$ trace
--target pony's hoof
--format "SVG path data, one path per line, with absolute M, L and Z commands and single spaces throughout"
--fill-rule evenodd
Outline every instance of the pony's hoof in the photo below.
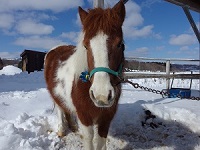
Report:
M 59 138 L 61 138 L 65 136 L 67 135 L 65 134 L 67 133 L 63 132 L 58 131 L 57 134 Z
M 77 132 L 78 130 L 78 126 L 76 125 L 72 125 L 74 126 L 70 126 L 70 130 L 73 132 Z
M 49 135 L 50 134 L 54 131 L 50 129 L 46 131 Z

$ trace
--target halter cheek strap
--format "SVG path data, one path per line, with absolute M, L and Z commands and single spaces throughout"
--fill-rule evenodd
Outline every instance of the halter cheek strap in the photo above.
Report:
M 93 69 L 90 73 L 86 71 L 81 73 L 80 78 L 83 82 L 86 82 L 90 80 L 90 77 L 91 79 L 93 75 L 97 72 L 105 72 L 113 75 L 119 77 L 121 77 L 122 73 L 122 65 L 121 63 L 118 69 L 118 71 L 111 70 L 110 68 L 102 67 L 98 67 Z

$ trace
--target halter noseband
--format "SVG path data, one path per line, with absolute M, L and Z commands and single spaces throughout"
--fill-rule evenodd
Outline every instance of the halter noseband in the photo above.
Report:
M 81 73 L 80 78 L 83 82 L 85 82 L 89 81 L 96 72 L 105 72 L 113 75 L 117 77 L 121 77 L 122 73 L 122 65 L 121 63 L 118 69 L 118 71 L 115 71 L 109 68 L 103 67 L 98 67 L 93 69 L 90 73 L 87 71 Z

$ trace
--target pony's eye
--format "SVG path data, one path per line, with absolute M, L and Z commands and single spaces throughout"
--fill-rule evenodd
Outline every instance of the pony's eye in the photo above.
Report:
M 124 47 L 124 42 L 122 40 L 117 46 L 117 48 L 125 50 L 124 49 L 125 45 Z
M 84 45 L 85 49 L 87 49 L 87 47 L 88 46 Z

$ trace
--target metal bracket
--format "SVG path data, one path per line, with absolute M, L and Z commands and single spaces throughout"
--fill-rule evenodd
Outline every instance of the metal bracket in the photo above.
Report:
M 183 9 L 191 25 L 191 27 L 192 27 L 195 34 L 200 44 L 200 33 L 193 19 L 188 7 L 186 6 L 182 6 Z

